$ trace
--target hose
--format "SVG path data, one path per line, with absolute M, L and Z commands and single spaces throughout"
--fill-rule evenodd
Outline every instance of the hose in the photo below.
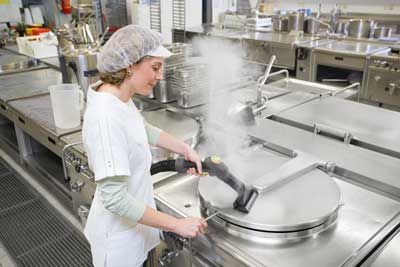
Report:
M 151 175 L 153 175 L 161 172 L 176 171 L 175 164 L 175 160 L 165 160 L 156 163 L 152 165 L 150 171 Z

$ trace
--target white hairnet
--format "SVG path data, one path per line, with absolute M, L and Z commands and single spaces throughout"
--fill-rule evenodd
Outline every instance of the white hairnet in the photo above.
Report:
M 151 51 L 162 45 L 162 35 L 152 30 L 135 25 L 128 25 L 116 31 L 106 43 L 100 52 L 97 65 L 98 70 L 101 72 L 111 73 L 119 71 L 135 63 Z

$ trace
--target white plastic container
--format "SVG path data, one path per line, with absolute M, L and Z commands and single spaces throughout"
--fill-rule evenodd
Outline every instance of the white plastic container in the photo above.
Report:
M 57 128 L 64 129 L 69 129 L 79 127 L 81 122 L 80 117 L 80 113 L 83 107 L 84 103 L 84 95 L 77 84 L 59 84 L 55 85 L 49 86 L 49 88 L 55 124 Z
M 39 35 L 34 36 L 18 37 L 16 39 L 18 47 L 19 53 L 21 53 L 39 59 L 58 56 L 57 48 L 58 42 L 54 34 L 52 33 L 44 33 Z

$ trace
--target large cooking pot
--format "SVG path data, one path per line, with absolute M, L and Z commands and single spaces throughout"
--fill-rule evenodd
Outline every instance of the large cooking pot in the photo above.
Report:
M 283 32 L 287 32 L 288 30 L 288 17 L 283 15 L 277 15 L 273 17 L 273 30 L 276 31 Z
M 376 27 L 374 30 L 374 38 L 378 39 L 383 38 L 388 38 L 390 37 L 392 32 L 392 28 L 388 27 L 380 26 L 381 27 Z
M 304 30 L 305 12 L 301 11 L 299 11 L 295 12 L 289 13 L 288 18 L 288 31 L 302 31 Z
M 192 147 L 196 147 L 198 143 L 201 131 L 201 126 L 200 122 L 193 119 L 187 116 L 165 109 L 157 109 L 159 110 L 147 111 L 142 111 L 142 115 L 147 122 L 180 139 Z M 177 158 L 178 156 L 177 154 L 170 152 L 164 149 L 152 146 L 151 148 L 152 158 L 153 163 L 160 162 L 158 161 Z
M 371 31 L 373 28 L 374 22 L 373 20 L 359 19 L 351 19 L 348 24 L 348 36 L 354 37 L 357 38 L 369 38 L 370 36 Z
M 334 26 L 334 33 L 343 34 L 347 33 L 348 21 L 344 20 L 339 20 L 337 21 L 336 22 Z
M 319 31 L 321 23 L 316 19 L 314 19 L 310 17 L 308 17 L 305 23 L 305 27 L 304 32 L 310 34 L 317 34 Z

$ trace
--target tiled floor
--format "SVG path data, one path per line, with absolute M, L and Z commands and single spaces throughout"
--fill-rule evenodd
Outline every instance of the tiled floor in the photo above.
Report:
M 4 249 L 1 243 L 0 246 L 0 267 L 14 267 L 16 266 L 12 261 L 10 257 L 9 257 L 7 253 Z

